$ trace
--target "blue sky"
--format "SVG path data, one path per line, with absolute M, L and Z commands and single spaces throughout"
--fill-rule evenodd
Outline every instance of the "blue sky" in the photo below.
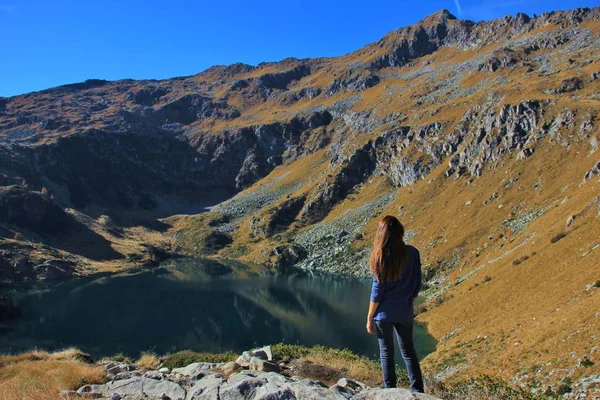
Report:
M 255 64 L 262 61 L 276 61 L 292 56 L 297 58 L 342 55 L 377 40 L 390 31 L 416 22 L 427 15 L 444 8 L 459 17 L 473 20 L 492 19 L 521 11 L 531 15 L 545 11 L 598 6 L 600 1 L 516 0 L 376 1 L 353 0 L 337 1 L 317 0 L 263 1 L 259 0 L 229 1 L 138 0 L 134 1 L 92 0 L 0 0 L 0 96 L 10 96 L 92 78 L 115 80 L 125 78 L 158 79 L 195 74 L 213 65 L 240 62 Z

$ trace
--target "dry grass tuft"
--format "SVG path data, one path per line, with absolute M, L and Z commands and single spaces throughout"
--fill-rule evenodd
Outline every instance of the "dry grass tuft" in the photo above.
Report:
M 105 374 L 102 368 L 96 365 L 81 360 L 85 354 L 75 349 L 68 349 L 60 352 L 52 353 L 34 351 L 16 355 L 0 355 L 0 400 L 54 400 L 60 398 L 59 394 L 61 390 L 68 389 L 74 390 L 85 384 L 92 383 L 101 383 L 105 381 Z
M 274 359 L 279 360 L 290 360 L 295 359 L 293 362 L 296 368 L 295 373 L 305 378 L 320 380 L 326 384 L 331 385 L 335 384 L 340 378 L 345 377 L 360 381 L 372 386 L 377 386 L 382 384 L 382 377 L 378 361 L 359 356 L 345 349 L 334 349 L 321 346 L 310 347 L 282 344 L 273 346 Z
M 136 366 L 145 371 L 149 370 L 156 369 L 160 366 L 161 362 L 157 355 L 151 352 L 144 352 L 140 357 L 135 363 Z

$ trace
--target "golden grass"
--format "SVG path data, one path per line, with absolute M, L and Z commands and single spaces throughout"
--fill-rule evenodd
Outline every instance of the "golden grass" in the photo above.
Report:
M 69 349 L 65 351 L 55 353 L 39 352 L 29 352 L 17 355 L 0 355 L 0 400 L 55 400 L 60 398 L 59 394 L 61 390 L 69 389 L 74 390 L 85 384 L 92 383 L 105 383 L 105 372 L 99 365 L 83 363 L 78 358 L 79 351 L 75 349 Z
M 143 352 L 140 357 L 135 363 L 137 367 L 144 371 L 156 369 L 160 366 L 161 362 L 157 355 L 151 352 Z
M 321 348 L 315 348 L 306 356 L 301 358 L 302 361 L 306 361 L 321 366 L 325 366 L 329 369 L 339 371 L 345 377 L 362 382 L 370 386 L 378 386 L 382 384 L 382 374 L 378 362 L 370 359 L 359 357 L 341 350 Z M 336 383 L 337 379 L 329 381 L 325 378 L 324 383 L 331 385 Z

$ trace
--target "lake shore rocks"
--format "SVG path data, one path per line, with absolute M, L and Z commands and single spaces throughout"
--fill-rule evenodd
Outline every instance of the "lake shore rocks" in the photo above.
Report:
M 63 399 L 75 399 L 148 400 L 152 399 L 169 400 L 297 400 L 346 400 L 350 399 L 363 400 L 411 399 L 432 400 L 438 399 L 425 394 L 416 394 L 402 388 L 390 389 L 372 388 L 362 383 L 344 377 L 330 387 L 321 382 L 296 376 L 288 376 L 278 373 L 280 367 L 273 362 L 271 348 L 267 347 L 244 352 L 236 362 L 222 363 L 211 363 L 197 362 L 180 368 L 151 370 L 144 373 L 137 370 L 135 365 L 122 362 L 108 362 L 104 366 L 110 381 L 101 385 L 95 384 L 85 385 L 76 390 L 66 390 L 60 393 Z

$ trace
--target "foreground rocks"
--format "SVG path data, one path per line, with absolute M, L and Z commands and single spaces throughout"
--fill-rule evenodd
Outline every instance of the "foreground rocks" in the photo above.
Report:
M 134 365 L 120 362 L 110 362 L 104 365 L 110 381 L 101 385 L 84 385 L 76 391 L 64 391 L 60 394 L 65 398 L 92 398 L 118 400 L 154 399 L 169 400 L 215 399 L 222 400 L 313 400 L 343 400 L 347 399 L 364 400 L 410 399 L 435 400 L 432 396 L 421 394 L 414 394 L 405 389 L 389 389 L 371 388 L 360 382 L 345 378 L 340 379 L 336 384 L 329 387 L 321 382 L 294 376 L 287 376 L 280 373 L 280 366 L 273 362 L 270 346 L 253 351 L 244 352 L 235 362 L 225 363 L 195 363 L 170 371 L 166 368 L 144 372 L 138 371 Z

